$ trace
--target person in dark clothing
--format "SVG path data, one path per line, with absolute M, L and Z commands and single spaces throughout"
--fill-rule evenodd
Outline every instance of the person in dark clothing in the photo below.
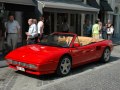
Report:
M 69 26 L 66 19 L 65 18 L 62 26 L 62 32 L 67 33 L 69 32 Z
M 107 28 L 106 24 L 103 24 L 102 31 L 102 37 L 103 39 L 107 39 Z

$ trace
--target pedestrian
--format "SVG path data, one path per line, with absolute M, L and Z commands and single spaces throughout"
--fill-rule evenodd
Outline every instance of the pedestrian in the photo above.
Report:
M 114 31 L 113 25 L 112 24 L 110 20 L 108 20 L 107 27 L 107 38 L 108 40 L 112 40 L 112 35 Z
M 99 38 L 102 38 L 102 26 L 103 28 L 102 23 L 100 20 L 101 19 L 96 19 L 98 20 L 99 28 L 100 29 L 99 32 Z
M 92 30 L 92 26 L 89 20 L 85 20 L 85 23 L 83 25 L 83 32 L 84 36 L 91 37 Z
M 101 32 L 102 30 L 102 37 L 103 39 L 107 39 L 107 26 L 104 22 Z
M 27 44 L 34 44 L 35 42 L 35 37 L 37 33 L 37 27 L 35 23 L 34 25 L 33 19 L 28 19 L 29 28 L 27 33 L 26 31 L 27 39 Z
M 66 19 L 63 20 L 62 28 L 62 32 L 67 33 L 69 32 L 69 26 Z
M 14 18 L 14 15 L 9 15 L 9 19 L 7 23 L 6 24 L 6 32 L 8 33 L 7 38 L 7 44 L 9 48 L 9 50 L 12 50 L 16 48 L 17 46 L 18 41 L 19 37 L 20 30 L 20 26 L 18 22 L 18 20 L 17 22 Z
M 92 34 L 93 38 L 99 39 L 99 32 L 100 28 L 98 23 L 99 23 L 97 19 L 95 22 L 95 23 L 92 28 Z
M 44 35 L 44 17 L 41 16 L 39 21 L 37 25 L 38 33 L 38 41 L 39 43 L 41 39 L 42 39 Z

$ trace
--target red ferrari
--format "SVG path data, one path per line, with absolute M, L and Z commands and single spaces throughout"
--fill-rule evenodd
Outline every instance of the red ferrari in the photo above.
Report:
M 16 70 L 19 70 L 28 73 L 38 75 L 53 73 L 56 73 L 61 76 L 64 76 L 69 74 L 72 68 L 77 67 L 75 66 L 86 64 L 94 61 L 98 61 L 98 60 L 105 63 L 109 61 L 110 60 L 110 56 L 113 46 L 112 41 L 108 40 L 100 39 L 96 39 L 88 37 L 77 36 L 76 34 L 70 33 L 55 33 L 48 35 L 49 36 L 43 38 L 40 42 L 41 43 L 29 45 L 23 46 L 12 51 L 7 55 L 6 56 L 6 60 L 10 68 L 12 68 Z

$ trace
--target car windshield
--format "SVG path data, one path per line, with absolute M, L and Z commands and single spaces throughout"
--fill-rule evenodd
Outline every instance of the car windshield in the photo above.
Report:
M 51 34 L 53 35 L 49 35 L 45 37 L 43 37 L 39 44 L 43 45 L 52 46 L 58 47 L 62 47 L 66 48 L 69 47 L 71 42 L 73 38 L 73 35 L 65 34 Z

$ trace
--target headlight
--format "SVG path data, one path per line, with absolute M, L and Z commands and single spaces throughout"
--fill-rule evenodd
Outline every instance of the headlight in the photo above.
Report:
M 37 68 L 37 66 L 32 64 L 30 64 L 29 63 L 28 68 L 35 69 Z
M 12 64 L 12 60 L 11 59 L 7 59 L 7 62 L 11 64 Z

